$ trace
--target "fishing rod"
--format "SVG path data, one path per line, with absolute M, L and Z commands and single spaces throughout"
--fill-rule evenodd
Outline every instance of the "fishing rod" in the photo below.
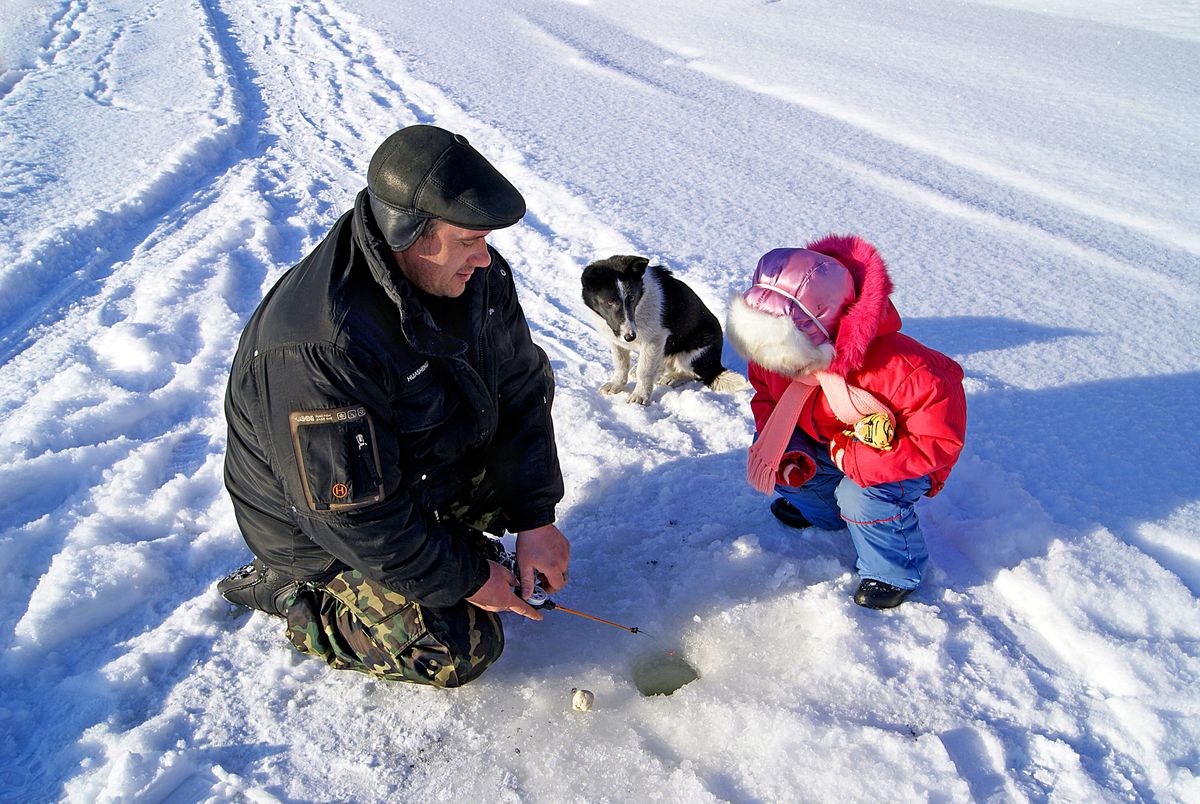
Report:
M 556 610 L 582 617 L 626 631 L 632 634 L 646 634 L 640 628 L 626 626 L 580 611 L 559 605 L 549 597 L 541 587 L 535 583 L 534 592 L 527 601 L 532 606 L 540 610 L 544 609 L 550 611 Z
M 544 602 L 539 606 L 535 607 L 547 610 L 556 610 L 582 617 L 614 627 L 628 632 L 634 634 L 644 634 L 645 632 L 637 627 L 629 627 L 592 615 L 556 604 L 553 600 L 546 598 Z

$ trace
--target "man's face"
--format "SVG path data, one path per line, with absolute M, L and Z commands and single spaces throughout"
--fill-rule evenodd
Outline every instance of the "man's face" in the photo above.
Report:
M 469 230 L 441 221 L 431 221 L 432 232 L 427 231 L 407 250 L 393 253 L 403 275 L 419 289 L 433 296 L 456 298 L 461 295 L 475 270 L 487 268 L 492 263 L 485 239 L 491 230 Z

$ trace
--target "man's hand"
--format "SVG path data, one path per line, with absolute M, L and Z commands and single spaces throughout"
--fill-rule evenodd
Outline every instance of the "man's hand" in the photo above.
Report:
M 511 611 L 536 621 L 542 620 L 544 615 L 513 592 L 518 582 L 512 572 L 495 562 L 489 560 L 490 572 L 488 580 L 475 594 L 467 598 L 468 602 L 484 610 L 494 612 Z
M 517 561 L 520 572 L 521 598 L 528 599 L 533 593 L 536 574 L 542 577 L 544 590 L 548 593 L 557 592 L 565 586 L 570 552 L 570 545 L 563 533 L 552 523 L 530 530 L 517 533 L 516 550 Z

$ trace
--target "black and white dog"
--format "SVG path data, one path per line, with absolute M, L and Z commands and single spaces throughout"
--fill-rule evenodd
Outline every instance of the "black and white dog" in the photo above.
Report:
M 611 379 L 599 387 L 602 393 L 615 394 L 624 390 L 629 376 L 632 352 L 639 352 L 634 389 L 627 400 L 645 405 L 649 403 L 655 381 L 670 386 L 697 378 L 716 391 L 731 392 L 749 388 L 744 376 L 725 369 L 721 362 L 723 338 L 719 321 L 690 288 L 663 266 L 649 266 L 649 260 L 643 257 L 618 255 L 589 264 L 582 273 L 582 292 L 584 304 L 597 316 L 596 326 L 611 348 L 614 366 Z

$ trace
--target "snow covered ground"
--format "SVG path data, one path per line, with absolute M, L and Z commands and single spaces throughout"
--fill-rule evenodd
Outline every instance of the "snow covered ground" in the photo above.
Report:
M 456 0 L 442 4 L 367 0 L 7 0 L 0 29 L 0 534 L 0 801 L 151 801 L 1200 801 L 1200 445 L 1194 419 L 1200 403 L 1200 6 L 1193 0 L 933 0 L 901 4 L 878 0 Z M 491 238 L 515 267 L 527 315 L 558 376 L 555 420 L 568 490 L 558 520 L 573 542 L 572 580 L 559 602 L 649 631 L 640 637 L 558 613 L 539 624 L 509 620 L 507 654 L 478 683 L 451 693 L 379 682 L 296 655 L 269 617 L 235 611 L 215 594 L 214 581 L 247 558 L 221 483 L 224 378 L 241 326 L 264 292 L 352 202 L 373 148 L 397 126 L 430 121 L 463 133 L 520 187 L 531 207 L 523 223 Z M 761 253 L 833 232 L 865 235 L 889 261 L 907 330 L 964 364 L 971 416 L 968 449 L 944 493 L 920 509 L 934 557 L 928 583 L 902 608 L 881 614 L 854 606 L 853 552 L 842 534 L 785 532 L 742 478 L 749 395 L 719 396 L 693 385 L 664 391 L 649 409 L 598 394 L 608 357 L 582 315 L 577 275 L 590 259 L 641 252 L 677 271 L 721 315 Z M 702 675 L 672 697 L 639 697 L 630 670 L 643 654 L 678 648 Z M 595 711 L 571 712 L 572 687 L 595 691 Z

